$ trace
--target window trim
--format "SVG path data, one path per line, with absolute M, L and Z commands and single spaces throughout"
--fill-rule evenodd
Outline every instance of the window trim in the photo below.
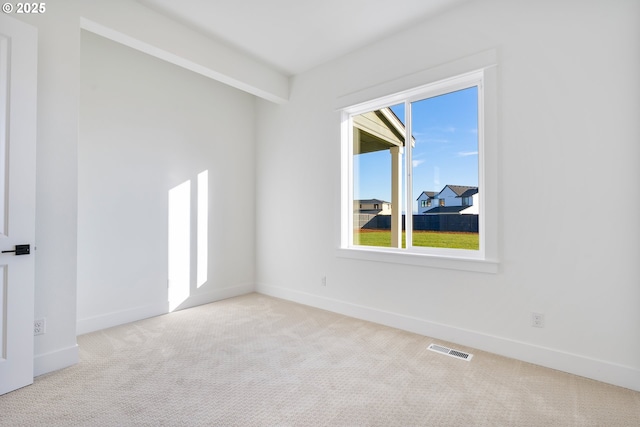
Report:
M 498 253 L 498 207 L 497 114 L 497 52 L 492 50 L 437 67 L 341 98 L 342 174 L 341 186 L 342 192 L 340 245 L 337 256 L 355 259 L 490 273 L 497 273 L 499 268 Z M 412 247 L 410 251 L 403 248 L 387 248 L 352 245 L 353 216 L 348 208 L 353 189 L 351 135 L 351 116 L 401 102 L 424 98 L 423 94 L 428 90 L 427 97 L 436 96 L 440 89 L 443 93 L 453 92 L 457 82 L 469 88 L 468 80 L 481 76 L 479 95 L 479 160 L 480 216 L 480 231 L 481 247 L 479 251 L 471 250 Z M 385 89 L 403 87 L 403 90 L 385 93 Z M 366 99 L 367 94 L 377 93 L 378 97 Z M 347 100 L 366 100 L 348 105 Z M 410 85 L 415 83 L 422 76 L 421 84 Z

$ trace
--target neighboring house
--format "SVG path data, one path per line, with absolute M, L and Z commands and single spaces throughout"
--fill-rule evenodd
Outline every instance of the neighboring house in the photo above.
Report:
M 434 206 L 433 201 L 437 193 L 432 191 L 423 191 L 417 200 L 418 204 L 418 212 L 422 212 Z
M 417 200 L 419 213 L 432 215 L 437 214 L 479 214 L 479 208 L 478 187 L 451 185 L 447 185 L 438 193 L 427 191 L 423 191 Z
M 392 203 L 377 199 L 364 199 L 362 200 L 354 200 L 354 213 L 366 214 L 383 215 L 391 215 L 391 204 Z

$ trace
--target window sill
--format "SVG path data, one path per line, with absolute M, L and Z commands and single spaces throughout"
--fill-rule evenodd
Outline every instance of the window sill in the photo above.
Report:
M 492 260 L 427 254 L 411 253 L 401 250 L 378 248 L 339 248 L 337 251 L 337 257 L 367 261 L 382 262 L 436 268 L 485 273 L 492 274 L 497 274 L 499 267 L 499 262 Z

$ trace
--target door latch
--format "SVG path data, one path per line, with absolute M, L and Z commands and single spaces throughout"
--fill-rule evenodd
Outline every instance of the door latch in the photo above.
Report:
M 30 245 L 28 244 L 25 244 L 21 245 L 15 245 L 15 249 L 13 250 L 4 250 L 0 252 L 2 253 L 15 253 L 16 257 L 18 255 L 26 255 L 30 254 Z

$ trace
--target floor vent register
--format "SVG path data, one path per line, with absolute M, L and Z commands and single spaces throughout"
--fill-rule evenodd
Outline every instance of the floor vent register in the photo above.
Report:
M 429 350 L 450 356 L 459 359 L 469 361 L 472 359 L 473 355 L 462 351 L 449 348 L 439 345 L 435 344 L 431 344 L 428 348 Z

